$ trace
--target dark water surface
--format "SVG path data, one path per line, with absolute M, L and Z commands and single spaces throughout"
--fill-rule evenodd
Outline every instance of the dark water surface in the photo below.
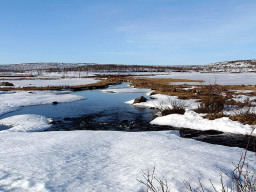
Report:
M 5 130 L 10 128 L 11 127 L 3 126 L 5 125 L 0 125 L 0 131 Z
M 157 131 L 170 130 L 170 132 L 184 138 L 191 138 L 205 142 L 216 144 L 246 148 L 248 141 L 248 136 L 225 133 L 214 131 L 200 131 L 188 129 L 178 129 L 168 126 L 164 126 L 150 125 L 149 123 L 154 117 L 156 110 L 152 109 L 135 107 L 135 106 L 126 104 L 123 102 L 134 99 L 142 95 L 146 97 L 144 93 L 122 93 L 118 94 L 108 93 L 104 93 L 99 90 L 86 90 L 82 91 L 74 92 L 74 94 L 86 97 L 88 99 L 69 103 L 60 103 L 56 105 L 48 104 L 50 105 L 41 105 L 25 107 L 18 111 L 9 113 L 1 117 L 1 119 L 15 115 L 26 114 L 37 114 L 53 118 L 53 126 L 48 131 L 58 131 L 81 130 L 100 130 L 123 131 Z M 127 83 L 123 84 L 114 86 L 110 86 L 110 88 L 127 88 Z M 254 149 L 254 145 L 252 141 L 249 146 L 250 151 Z M 6 129 L 9 127 L 0 126 L 0 130 Z

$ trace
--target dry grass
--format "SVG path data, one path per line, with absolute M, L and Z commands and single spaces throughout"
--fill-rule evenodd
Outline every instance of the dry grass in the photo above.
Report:
M 165 116 L 171 114 L 184 114 L 185 112 L 185 106 L 184 102 L 174 100 L 170 100 L 164 103 L 161 103 L 160 106 L 157 106 L 158 109 L 160 109 L 161 116 Z
M 77 91 L 85 89 L 93 89 L 106 88 L 107 86 L 116 84 L 120 82 L 121 81 L 109 80 L 102 80 L 96 83 L 83 85 L 69 86 L 56 86 L 38 87 L 16 87 L 18 88 L 12 87 L 4 87 L 0 88 L 0 91 L 9 91 L 22 90 L 26 91 L 33 90 L 72 90 Z
M 233 115 L 229 118 L 234 121 L 238 121 L 245 124 L 256 125 L 256 113 L 252 110 L 251 109 L 251 108 L 246 109 L 248 110 L 241 110 L 234 115 Z
M 192 89 L 190 85 L 171 85 L 170 82 L 188 82 L 188 80 L 170 79 L 145 79 L 128 78 L 123 81 L 127 81 L 131 82 L 134 87 L 141 88 L 150 88 L 156 91 L 153 93 L 158 93 L 172 96 L 176 96 L 180 99 L 197 99 L 202 103 L 196 111 L 196 112 L 203 113 L 208 113 L 205 117 L 211 120 L 228 116 L 223 114 L 225 106 L 237 107 L 241 108 L 244 107 L 248 107 L 252 106 L 251 102 L 246 101 L 240 102 L 233 100 L 233 95 L 239 95 L 256 96 L 256 92 L 246 93 L 237 93 L 232 90 L 256 90 L 256 86 L 234 85 L 198 85 Z M 248 112 L 244 114 L 239 114 L 229 117 L 233 120 L 239 121 L 243 123 L 248 124 L 254 125 L 256 120 L 256 116 L 254 113 Z M 174 112 L 169 109 L 164 113 L 169 114 Z M 184 89 L 189 88 L 191 89 Z

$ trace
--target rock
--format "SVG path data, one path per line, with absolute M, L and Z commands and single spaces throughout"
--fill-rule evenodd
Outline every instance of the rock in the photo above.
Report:
M 51 103 L 54 105 L 57 105 L 58 103 L 59 102 L 55 101 Z
M 138 103 L 145 102 L 148 100 L 143 96 L 141 96 L 137 98 L 134 100 L 134 103 Z
M 14 84 L 12 83 L 6 82 L 2 82 L 1 81 L 0 86 L 14 86 Z
M 51 121 L 49 124 L 55 125 L 57 123 L 55 121 Z

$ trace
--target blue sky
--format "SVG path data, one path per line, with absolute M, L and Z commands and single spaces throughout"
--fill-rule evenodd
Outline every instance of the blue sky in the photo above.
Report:
M 31 62 L 90 62 L 103 63 L 157 65 L 186 65 L 207 64 L 212 62 L 243 59 L 256 59 L 256 0 L 250 0 L 125 0 L 0 0 L 0 64 L 5 64 Z

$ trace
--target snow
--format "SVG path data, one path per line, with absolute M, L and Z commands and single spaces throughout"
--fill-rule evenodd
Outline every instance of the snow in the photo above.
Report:
M 10 117 L 3 119 L 0 120 L 0 125 L 11 126 L 11 128 L 4 131 L 19 132 L 27 132 L 42 131 L 47 129 L 51 127 L 51 125 L 49 124 L 52 120 L 40 115 L 29 114 L 26 114 L 22 115 L 18 115 Z
M 253 90 L 232 90 L 235 91 L 237 93 L 246 93 L 244 94 L 248 93 L 251 93 L 255 91 Z
M 71 94 L 66 93 L 68 92 L 54 91 L 34 91 L 32 92 L 20 91 L 18 92 L 11 92 L 3 94 L 0 94 L 0 116 L 6 113 L 18 110 L 23 106 L 37 105 L 42 104 L 51 104 L 51 103 L 56 101 L 60 103 L 65 102 L 71 102 L 83 99 L 85 99 L 84 97 Z
M 178 114 L 172 114 L 162 117 L 158 117 L 151 122 L 151 124 L 162 125 L 170 126 L 178 128 L 186 128 L 205 131 L 208 130 L 217 130 L 217 131 L 233 133 L 238 134 L 250 135 L 254 127 L 250 125 L 244 125 L 239 122 L 230 120 L 229 118 L 225 117 L 213 120 L 210 120 L 203 118 L 203 114 L 199 114 L 193 111 L 194 109 L 198 108 L 199 103 L 196 99 L 182 100 L 175 96 L 169 96 L 160 94 L 156 94 L 151 96 L 152 100 L 148 100 L 147 102 L 135 103 L 134 105 L 134 100 L 126 101 L 125 103 L 139 107 L 156 108 L 160 109 L 172 108 L 172 103 L 180 104 L 184 106 L 186 111 L 184 115 Z M 224 111 L 225 114 L 234 114 L 238 111 L 234 110 L 232 111 Z M 253 134 L 256 135 L 256 130 Z
M 132 104 L 136 106 L 139 107 L 156 108 L 164 108 L 169 107 L 167 108 L 172 108 L 172 102 L 175 102 L 179 104 L 183 104 L 186 108 L 187 110 L 190 109 L 195 109 L 197 108 L 199 104 L 196 99 L 183 100 L 178 98 L 177 96 L 169 96 L 161 94 L 157 94 L 149 96 L 153 99 L 147 101 L 147 102 L 136 103 L 134 104 L 134 100 L 127 101 L 124 103 L 128 104 Z
M 159 75 L 149 77 L 151 78 L 164 78 L 183 79 L 197 80 L 201 80 L 205 81 L 202 83 L 190 82 L 172 83 L 175 84 L 191 84 L 196 85 L 207 84 L 211 84 L 230 85 L 243 85 L 241 84 L 250 85 L 255 85 L 256 83 L 256 77 L 255 73 L 206 73 L 193 72 L 189 73 L 171 73 L 168 75 Z
M 250 125 L 244 125 L 239 122 L 230 120 L 228 117 L 224 117 L 213 120 L 206 119 L 204 118 L 199 114 L 193 111 L 186 111 L 184 115 L 178 114 L 171 114 L 166 116 L 158 117 L 149 123 L 152 123 L 150 124 L 162 125 L 166 125 L 175 127 L 180 128 L 187 128 L 205 131 L 208 130 L 213 130 L 238 134 L 250 135 L 254 129 L 254 127 Z M 254 131 L 252 135 L 256 135 L 256 131 Z
M 242 149 L 209 144 L 189 139 L 185 139 L 177 136 L 168 131 L 162 132 L 128 132 L 86 131 L 72 131 L 66 132 L 36 132 L 32 133 L 8 132 L 0 132 L 0 181 L 1 191 L 7 192 L 8 191 L 64 191 L 77 191 L 92 191 L 103 192 L 108 191 L 115 192 L 120 191 L 125 192 L 136 191 L 138 192 L 142 190 L 142 186 L 136 179 L 142 179 L 141 170 L 151 170 L 155 165 L 157 177 L 165 177 L 171 186 L 172 192 L 182 191 L 186 191 L 182 180 L 188 180 L 193 186 L 198 187 L 198 178 L 201 178 L 201 180 L 208 190 L 212 189 L 208 178 L 218 187 L 220 170 L 227 171 L 233 168 L 232 162 L 238 163 Z M 254 162 L 254 153 L 248 152 L 247 157 L 249 162 Z
M 252 101 L 256 99 L 256 96 L 252 96 L 242 95 L 234 95 L 233 100 L 240 102 L 243 102 L 241 103 L 248 101 Z
M 234 72 L 248 72 L 250 71 L 255 72 L 255 68 L 256 60 L 239 60 L 235 61 L 229 61 L 214 63 L 208 65 L 204 65 L 203 68 L 204 71 L 217 71 Z
M 132 88 L 127 88 L 111 89 L 107 89 L 101 90 L 102 92 L 113 93 L 146 93 L 152 91 L 151 89 L 144 89 L 134 88 L 130 87 Z
M 92 78 L 63 78 L 63 79 L 45 80 L 7 80 L 7 82 L 13 83 L 15 87 L 46 87 L 51 86 L 49 87 L 56 86 L 70 86 L 83 85 L 92 84 L 97 82 L 99 81 Z M 6 81 L 1 81 L 4 82 Z

